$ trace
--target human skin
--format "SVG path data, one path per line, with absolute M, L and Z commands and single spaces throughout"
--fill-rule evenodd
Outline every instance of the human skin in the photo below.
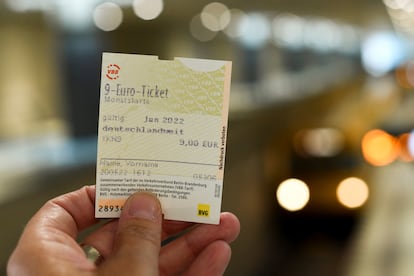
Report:
M 94 217 L 95 186 L 86 186 L 78 190 L 50 200 L 31 218 L 21 236 L 19 241 L 8 262 L 7 270 L 8 276 L 19 275 L 177 275 L 222 275 L 228 265 L 231 255 L 230 243 L 236 239 L 240 230 L 240 224 L 236 216 L 230 213 L 221 213 L 219 225 L 201 224 L 163 220 L 160 202 L 154 195 L 142 192 L 136 193 L 128 198 L 119 219 L 115 219 L 101 227 L 84 239 L 83 243 L 95 247 L 100 253 L 104 260 L 99 265 L 88 260 L 82 248 L 77 241 L 77 237 L 80 232 L 98 222 Z M 162 241 L 179 233 L 183 233 L 165 245 L 161 246 Z

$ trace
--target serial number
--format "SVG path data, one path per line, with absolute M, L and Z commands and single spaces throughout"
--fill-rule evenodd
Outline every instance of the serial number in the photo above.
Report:
M 98 207 L 98 211 L 101 212 L 117 212 L 122 211 L 123 206 L 117 205 L 99 205 Z
M 127 170 L 117 169 L 101 169 L 100 174 L 101 175 L 127 175 L 128 173 L 128 171 Z

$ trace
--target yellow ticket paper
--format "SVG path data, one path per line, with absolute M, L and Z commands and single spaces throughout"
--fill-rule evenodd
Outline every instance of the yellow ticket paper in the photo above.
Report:
M 182 58 L 171 60 L 161 60 L 156 56 L 103 53 L 102 62 L 100 109 L 99 118 L 95 217 L 100 218 L 118 217 L 127 197 L 136 191 L 147 191 L 156 194 L 161 201 L 163 212 L 166 219 L 204 223 L 218 224 L 221 210 L 221 204 L 226 144 L 231 68 L 231 62 L 213 60 Z

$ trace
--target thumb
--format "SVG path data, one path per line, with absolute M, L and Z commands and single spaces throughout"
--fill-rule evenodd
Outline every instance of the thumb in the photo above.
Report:
M 160 203 L 154 195 L 148 193 L 138 192 L 129 197 L 125 204 L 119 220 L 118 230 L 115 238 L 113 252 L 112 254 L 101 267 L 105 274 L 112 275 L 158 275 L 158 262 L 161 243 L 161 235 L 162 213 Z

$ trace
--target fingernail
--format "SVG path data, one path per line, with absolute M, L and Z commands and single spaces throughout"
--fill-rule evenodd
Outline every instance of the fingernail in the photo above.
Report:
M 158 199 L 154 195 L 147 193 L 136 193 L 129 198 L 126 203 L 124 207 L 124 211 L 131 217 L 145 219 L 153 221 L 159 220 L 161 213 L 161 208 Z

